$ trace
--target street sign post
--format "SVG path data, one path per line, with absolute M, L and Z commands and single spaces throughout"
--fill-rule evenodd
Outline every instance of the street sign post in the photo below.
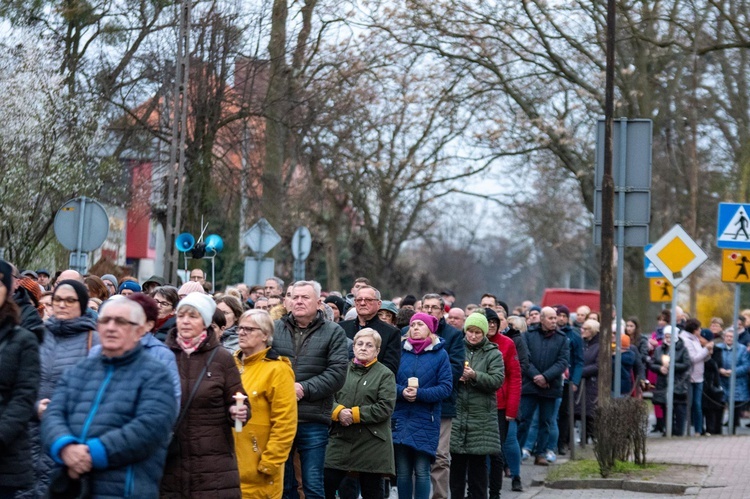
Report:
M 720 248 L 733 249 L 750 249 L 750 215 L 750 204 L 726 203 L 720 203 L 718 211 L 717 234 L 717 245 Z
M 621 348 L 624 266 L 625 247 L 645 246 L 649 239 L 651 174 L 652 158 L 652 121 L 641 119 L 630 120 L 623 118 L 614 122 L 613 139 L 613 155 L 612 174 L 615 186 L 614 226 L 615 230 L 614 239 L 618 254 L 624 257 L 618 258 L 615 299 L 616 322 L 615 380 L 614 397 L 620 397 L 621 375 Z M 602 203 L 602 184 L 604 173 L 604 154 L 605 120 L 598 120 L 596 139 L 595 191 L 594 208 L 595 219 L 594 230 L 594 244 L 601 245 Z
M 98 249 L 106 239 L 109 231 L 109 218 L 103 206 L 95 200 L 85 197 L 68 200 L 56 214 L 53 225 L 55 234 L 58 240 L 64 247 L 72 252 L 69 261 L 70 267 L 82 274 L 86 272 L 88 264 L 88 252 Z
M 646 257 L 664 274 L 664 278 L 673 286 L 672 294 L 671 335 L 669 354 L 670 361 L 669 366 L 667 397 L 666 431 L 667 437 L 672 437 L 672 420 L 674 408 L 674 398 L 675 358 L 677 338 L 678 334 L 676 324 L 677 316 L 675 312 L 677 305 L 677 287 L 695 270 L 707 259 L 707 255 L 700 247 L 684 230 L 680 225 L 675 225 L 652 246 L 646 253 Z
M 650 288 L 650 302 L 671 302 L 674 294 L 674 287 L 663 277 L 658 278 L 649 278 Z
M 292 253 L 295 259 L 294 264 L 294 281 L 305 280 L 305 261 L 310 254 L 312 241 L 311 234 L 308 228 L 303 226 L 298 228 L 294 233 L 291 244 Z
M 244 276 L 244 283 L 262 284 L 268 278 L 274 276 L 274 259 L 267 259 L 263 256 L 270 251 L 281 241 L 281 237 L 265 218 L 261 218 L 241 236 L 243 241 L 255 254 L 255 257 L 248 257 L 245 259 Z
M 717 234 L 717 246 L 724 249 L 722 256 L 722 281 L 735 283 L 733 322 L 739 316 L 741 292 L 740 284 L 748 282 L 750 255 L 750 245 L 750 204 L 730 203 L 720 203 L 718 209 Z M 729 416 L 728 427 L 731 433 L 734 433 L 734 419 L 737 355 L 731 355 L 731 367 L 728 418 Z M 738 338 L 736 334 L 734 340 L 736 345 Z
M 644 276 L 647 278 L 656 278 L 663 277 L 663 274 L 656 267 L 648 258 L 644 256 Z M 649 244 L 644 247 L 644 252 L 648 251 L 654 244 Z
M 281 237 L 265 218 L 260 218 L 256 223 L 244 233 L 242 238 L 246 245 L 256 254 L 263 255 L 269 252 L 281 241 Z

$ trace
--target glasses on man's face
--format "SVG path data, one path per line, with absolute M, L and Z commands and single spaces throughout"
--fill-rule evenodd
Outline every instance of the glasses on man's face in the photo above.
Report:
M 253 327 L 239 326 L 238 325 L 237 330 L 238 335 L 243 336 L 248 335 L 253 331 L 262 331 L 262 329 L 258 327 Z
M 159 300 L 155 300 L 158 306 L 163 307 L 170 307 L 172 306 L 171 302 L 163 301 Z
M 268 311 L 271 307 L 267 305 L 259 305 L 255 307 L 256 309 Z
M 443 308 L 439 305 L 423 305 L 423 310 L 430 311 L 432 310 L 437 311 L 441 310 Z
M 378 301 L 377 299 L 371 298 L 358 298 L 354 300 L 356 304 L 357 303 L 362 304 L 367 304 L 372 303 Z
M 113 321 L 117 326 L 122 327 L 129 325 L 135 326 L 139 326 L 139 324 L 135 322 L 129 320 L 122 317 L 104 316 L 98 316 L 97 323 L 101 325 L 106 325 Z
M 72 305 L 78 302 L 78 298 L 70 297 L 65 298 L 61 297 L 54 297 L 52 300 L 53 303 L 58 305 L 64 303 L 67 305 Z

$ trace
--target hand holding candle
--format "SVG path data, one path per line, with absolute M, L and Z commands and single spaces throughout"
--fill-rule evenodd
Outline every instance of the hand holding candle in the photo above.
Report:
M 235 432 L 239 433 L 242 432 L 243 422 L 247 418 L 246 414 L 246 408 L 244 402 L 248 397 L 240 392 L 238 392 L 232 397 L 235 401 L 235 406 L 231 409 L 234 409 L 233 414 L 232 414 L 235 420 Z

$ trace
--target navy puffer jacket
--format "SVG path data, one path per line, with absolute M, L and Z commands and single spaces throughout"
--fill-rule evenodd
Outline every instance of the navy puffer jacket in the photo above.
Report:
M 414 353 L 412 346 L 408 341 L 404 341 L 400 364 L 396 379 L 397 402 L 392 421 L 394 444 L 405 445 L 435 457 L 439 438 L 442 401 L 452 393 L 452 375 L 449 357 L 444 348 L 445 341 L 441 338 L 435 336 L 434 343 L 418 354 Z M 403 397 L 403 391 L 407 386 L 409 377 L 417 377 L 419 381 L 416 402 L 408 402 Z
M 58 464 L 62 464 L 60 453 L 65 446 L 72 443 L 86 443 L 89 447 L 94 468 L 90 473 L 93 497 L 124 497 L 155 498 L 159 496 L 159 484 L 162 476 L 171 430 L 176 418 L 176 402 L 171 384 L 163 382 L 170 376 L 167 367 L 147 354 L 139 343 L 134 349 L 119 357 L 109 358 L 102 356 L 86 359 L 67 371 L 61 378 L 51 402 L 42 420 L 42 438 L 44 449 Z

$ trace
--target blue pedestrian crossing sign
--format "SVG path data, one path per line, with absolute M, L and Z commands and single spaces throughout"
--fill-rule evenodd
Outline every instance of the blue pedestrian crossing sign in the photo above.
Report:
M 645 277 L 650 278 L 657 278 L 664 277 L 663 273 L 655 266 L 651 260 L 644 256 L 644 273 Z M 644 247 L 644 252 L 647 252 L 654 244 L 649 244 Z
M 720 248 L 733 249 L 750 249 L 750 215 L 750 204 L 728 203 L 720 203 L 718 212 L 717 235 L 717 245 Z

